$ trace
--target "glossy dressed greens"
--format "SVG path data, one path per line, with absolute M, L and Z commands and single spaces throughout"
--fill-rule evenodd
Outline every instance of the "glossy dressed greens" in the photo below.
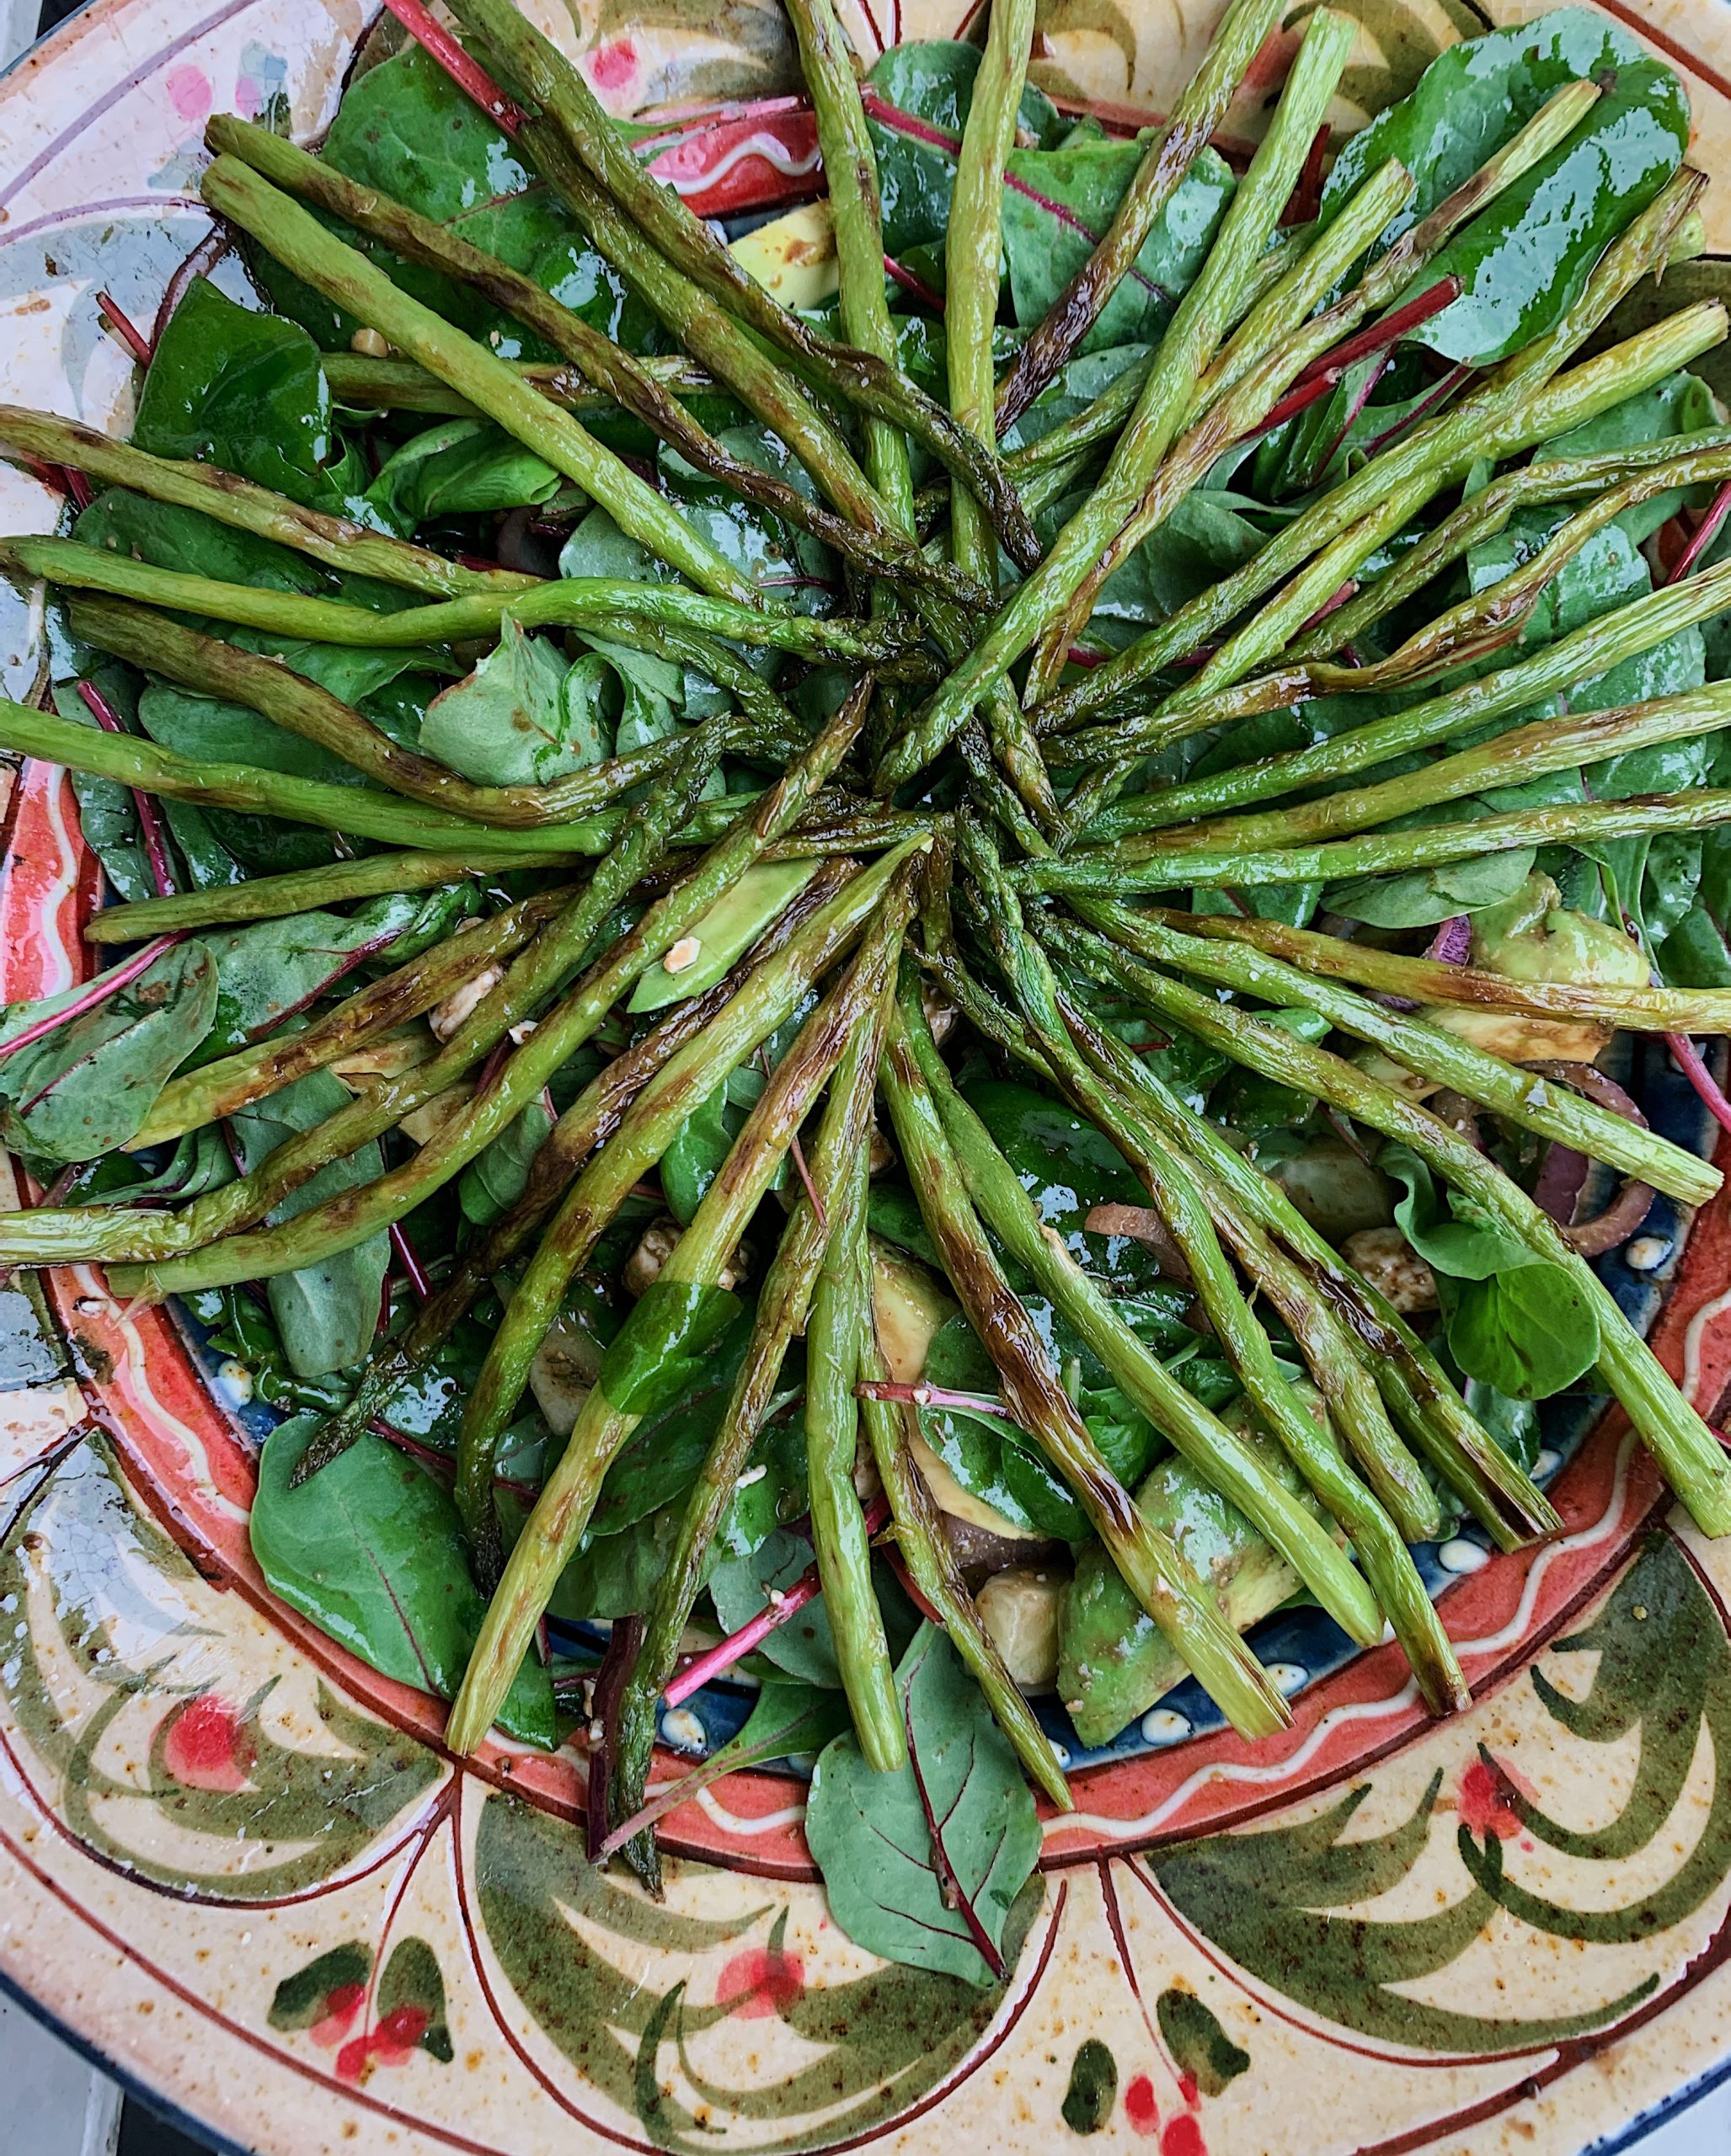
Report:
M 1692 1037 L 1731 1031 L 1730 426 L 1694 365 L 1726 335 L 1724 309 L 1646 297 L 1699 235 L 1681 85 L 1617 25 L 1573 8 L 1456 45 L 1350 140 L 1326 133 L 1357 25 L 1317 10 L 1247 155 L 1215 141 L 1279 25 L 1273 0 L 1235 0 L 1169 123 L 1129 140 L 1061 113 L 1028 78 L 1033 6 L 996 0 L 973 43 L 899 45 L 862 76 L 829 0 L 789 0 L 825 173 L 832 258 L 777 292 L 645 169 L 575 68 L 505 0 L 451 0 L 464 45 L 396 0 L 315 155 L 238 117 L 212 120 L 202 188 L 233 252 L 184 289 L 154 340 L 127 443 L 56 416 L 0 408 L 0 448 L 67 494 L 63 529 L 0 542 L 0 561 L 56 610 L 46 707 L 0 705 L 0 745 L 66 767 L 109 887 L 87 981 L 0 1017 L 0 1132 L 44 1193 L 0 1222 L 0 1263 L 101 1263 L 118 1298 L 177 1297 L 271 1409 L 251 1534 L 272 1589 L 375 1668 L 450 1697 L 454 1748 L 510 1737 L 586 1751 L 590 1853 L 660 1886 L 658 1822 L 719 1774 L 816 1752 L 806 1827 L 838 1923 L 867 1951 L 991 1984 L 1014 1961 L 1045 1803 L 1066 1807 L 1072 1747 L 1106 1747 L 1188 1678 L 1250 1740 L 1291 1718 L 1250 1628 L 1296 1598 L 1367 1646 L 1392 1628 L 1434 1712 L 1468 1695 L 1417 1547 L 1461 1530 L 1514 1550 L 1558 1526 L 1536 1482 L 1536 1402 L 1569 1390 L 1614 1395 L 1703 1532 L 1731 1532 L 1731 1465 L 1593 1269 L 1653 1203 L 1710 1198 L 1717 1171 L 1650 1129 L 1606 1065 L 1638 1034 L 1661 1036 L 1722 1123 L 1731 1111 Z M 681 1783 L 649 1780 L 688 1697 L 716 1678 L 760 1688 L 739 1733 Z

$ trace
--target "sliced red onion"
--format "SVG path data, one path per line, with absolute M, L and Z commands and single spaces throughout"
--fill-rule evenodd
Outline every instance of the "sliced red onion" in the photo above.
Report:
M 1589 1168 L 1585 1155 L 1554 1142 L 1547 1152 L 1534 1192 L 1535 1199 L 1556 1223 L 1561 1233 L 1582 1256 L 1596 1257 L 1620 1246 L 1643 1226 L 1654 1199 L 1653 1187 L 1637 1178 L 1626 1178 L 1611 1203 L 1594 1219 L 1577 1224 L 1572 1216 Z M 1643 1113 L 1623 1087 L 1591 1063 L 1570 1059 L 1545 1059 L 1522 1066 L 1539 1075 L 1571 1086 L 1610 1112 L 1643 1129 L 1649 1128 Z
M 1470 916 L 1462 914 L 1451 917 L 1441 923 L 1422 955 L 1425 959 L 1451 965 L 1465 965 L 1470 955 L 1472 936 Z
M 1731 1102 L 1718 1086 L 1691 1038 L 1680 1033 L 1664 1036 L 1674 1058 L 1693 1089 L 1721 1128 L 1731 1132 Z
M 1088 1232 L 1110 1237 L 1125 1237 L 1138 1241 L 1155 1254 L 1163 1274 L 1187 1283 L 1191 1279 L 1190 1269 L 1159 1214 L 1152 1209 L 1112 1202 L 1094 1205 L 1082 1224 Z
M 1557 1142 L 1548 1146 L 1532 1192 L 1534 1200 L 1550 1219 L 1566 1231 L 1573 1219 L 1575 1209 L 1589 1174 L 1589 1163 L 1585 1155 Z

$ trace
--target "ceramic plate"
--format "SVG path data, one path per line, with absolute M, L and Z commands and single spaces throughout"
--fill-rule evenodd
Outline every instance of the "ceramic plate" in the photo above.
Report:
M 732 1777 L 670 1817 L 669 1895 L 660 1907 L 582 1859 L 583 1757 L 494 1748 L 460 1765 L 442 1749 L 437 1702 L 366 1669 L 270 1599 L 245 1531 L 258 1438 L 167 1310 L 128 1316 L 91 1267 L 49 1276 L 45 1310 L 0 1296 L 0 1978 L 195 2130 L 267 2156 L 537 2156 L 617 2146 L 708 2153 L 970 2147 L 1043 2156 L 1085 2137 L 1169 2156 L 1573 2151 L 1623 2136 L 1731 2071 L 1731 1548 L 1695 1538 L 1618 1420 L 1562 1417 L 1547 1432 L 1563 1534 L 1539 1550 L 1499 1558 L 1467 1537 L 1431 1554 L 1475 1705 L 1440 1726 L 1425 1719 L 1394 1648 L 1351 1656 L 1317 1618 L 1258 1638 L 1294 1699 L 1290 1731 L 1250 1748 L 1175 1694 L 1107 1757 L 1077 1758 L 1077 1813 L 1046 1822 L 1044 1865 L 1010 1980 L 994 1993 L 874 1961 L 831 1924 L 801 1835 L 802 1784 L 782 1774 Z M 280 112 L 302 138 L 327 123 L 371 9 L 361 0 L 218 0 L 195 20 L 185 0 L 97 0 L 0 82 L 0 394 L 125 430 L 134 376 L 97 316 L 99 289 L 147 323 L 175 268 L 209 230 L 195 186 L 209 111 Z M 768 0 L 540 0 L 531 11 L 574 50 L 616 110 L 749 99 L 750 109 L 670 129 L 658 168 L 708 215 L 795 200 L 816 164 L 796 89 L 790 40 Z M 0 999 L 41 995 L 75 979 L 97 878 L 62 775 L 29 766 L 10 785 L 0 898 Z M 1204 51 L 1215 0 L 1048 0 L 1034 71 L 1046 89 L 1125 125 L 1162 109 Z M 1731 1369 L 1731 1209 L 1662 1222 L 1663 1267 L 1614 1282 L 1702 1412 L 1715 1416 Z M 1401 95 L 1441 45 L 1540 8 L 1448 0 L 1343 0 L 1364 24 L 1343 125 Z M 1653 0 L 1611 9 L 1680 68 L 1694 103 L 1696 163 L 1731 174 L 1731 8 Z M 962 0 L 847 0 L 860 49 L 963 29 Z M 2 586 L 0 687 L 27 694 L 43 659 L 41 618 Z M 1680 274 L 1687 296 L 1730 269 L 1731 181 L 1707 198 L 1712 257 Z M 58 504 L 0 466 L 0 529 L 43 530 Z M 1657 1068 L 1644 1086 L 1655 1121 L 1692 1137 L 1692 1113 Z M 738 1708 L 699 1701 L 713 1737 Z

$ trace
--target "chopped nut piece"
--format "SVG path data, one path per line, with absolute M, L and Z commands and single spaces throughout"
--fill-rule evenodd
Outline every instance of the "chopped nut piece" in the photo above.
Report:
M 1439 1306 L 1434 1273 L 1396 1227 L 1372 1227 L 1349 1235 L 1342 1245 L 1343 1254 L 1370 1285 L 1380 1292 L 1396 1311 L 1405 1314 L 1431 1310 Z
M 503 968 L 491 964 L 457 988 L 429 1013 L 429 1022 L 435 1035 L 441 1042 L 449 1041 L 503 977 Z

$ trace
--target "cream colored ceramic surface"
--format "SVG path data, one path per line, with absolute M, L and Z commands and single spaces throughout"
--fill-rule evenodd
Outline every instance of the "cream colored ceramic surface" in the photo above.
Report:
M 245 1545 L 252 1457 L 157 1312 L 131 1319 L 83 1268 L 51 1289 L 79 1378 L 0 1397 L 0 1484 L 11 1529 L 0 1559 L 0 1972 L 149 2090 L 248 2149 L 526 2156 L 618 2145 L 745 2152 L 854 2146 L 1040 2156 L 1076 2141 L 1183 2156 L 1322 2156 L 1368 2150 L 1573 2152 L 1731 2060 L 1731 1557 L 1666 1523 L 1663 1492 L 1617 1430 L 1600 1432 L 1554 1490 L 1566 1526 L 1557 1543 L 1467 1577 L 1443 1605 L 1478 1703 L 1442 1727 L 1424 1723 L 1392 1652 L 1373 1652 L 1301 1694 L 1293 1729 L 1266 1747 L 1193 1741 L 1087 1776 L 1076 1821 L 1053 1822 L 1014 1977 L 999 1995 L 875 1965 L 830 1926 L 799 1838 L 799 1785 L 766 1777 L 728 1785 L 673 1817 L 670 1898 L 661 1910 L 581 1860 L 582 1758 L 493 1753 L 461 1770 L 441 1750 L 436 1705 L 371 1674 L 268 1602 Z M 323 123 L 366 10 L 345 0 L 101 0 L 0 86 L 0 395 L 124 425 L 131 371 L 95 318 L 99 286 L 143 320 L 206 222 L 190 189 L 205 113 L 288 95 L 297 134 Z M 766 5 L 537 0 L 544 25 L 584 46 L 613 105 L 783 90 L 794 80 L 785 28 Z M 60 776 L 34 768 L 12 789 L 0 901 L 0 995 L 36 994 L 70 979 L 91 883 Z M 1042 13 L 1040 78 L 1057 94 L 1157 108 L 1196 64 L 1214 6 L 1057 0 Z M 1731 1217 L 1721 1208 L 1699 1224 L 1657 1339 L 1705 1409 L 1731 1372 Z M 1615 13 L 1658 38 L 1690 77 L 1702 163 L 1731 174 L 1731 9 L 1701 1 Z M 1440 44 L 1479 24 L 1461 0 L 1365 0 L 1354 99 L 1398 95 Z M 857 43 L 954 33 L 954 4 L 847 1 Z M 35 677 L 40 622 L 11 597 L 0 620 L 0 670 L 15 691 Z M 40 529 L 54 505 L 35 483 L 0 467 L 0 525 Z M 1731 176 L 1707 211 L 1714 243 L 1731 253 Z

